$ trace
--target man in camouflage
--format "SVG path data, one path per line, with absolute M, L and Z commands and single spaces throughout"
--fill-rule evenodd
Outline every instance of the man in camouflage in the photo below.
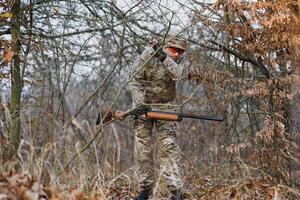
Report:
M 185 76 L 185 70 L 183 63 L 187 44 L 185 40 L 178 37 L 167 37 L 164 45 L 156 42 L 145 49 L 137 59 L 133 67 L 131 86 L 133 103 L 133 107 L 145 104 L 154 107 L 154 105 L 170 105 L 175 98 L 176 92 L 176 80 L 180 79 Z M 158 143 L 158 156 L 160 163 L 160 172 L 172 195 L 171 200 L 179 200 L 183 199 L 181 191 L 183 185 L 182 182 L 179 163 L 181 154 L 181 150 L 175 141 L 176 135 L 174 129 L 174 123 L 160 120 L 135 119 L 133 126 L 136 142 L 135 148 L 139 179 L 141 190 L 139 194 L 135 199 L 138 200 L 144 200 L 148 199 L 152 192 L 153 187 L 155 183 L 155 175 L 153 163 L 153 136 L 152 132 L 154 125 L 157 130 L 156 136 Z

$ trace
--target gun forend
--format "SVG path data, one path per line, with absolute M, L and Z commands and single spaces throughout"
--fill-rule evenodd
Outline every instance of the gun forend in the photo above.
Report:
M 176 121 L 181 121 L 182 119 L 179 115 L 171 113 L 157 112 L 153 111 L 149 111 L 145 114 L 146 118 L 150 119 L 159 120 Z

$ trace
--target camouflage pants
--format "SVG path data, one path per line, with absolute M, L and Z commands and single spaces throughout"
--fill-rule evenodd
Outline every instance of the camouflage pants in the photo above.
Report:
M 144 120 L 138 119 L 134 121 L 135 145 L 135 157 L 138 167 L 138 172 L 140 184 L 141 188 L 153 188 L 155 181 L 155 176 L 153 156 L 153 146 L 155 141 L 157 141 L 158 153 L 158 158 L 160 166 L 160 174 L 166 183 L 170 191 L 181 189 L 182 187 L 182 182 L 180 174 L 180 168 L 179 163 L 181 155 L 181 151 L 179 147 L 175 142 L 176 135 L 173 126 L 172 122 L 163 121 L 159 120 L 155 121 L 151 120 Z M 154 135 L 152 133 L 154 126 L 156 127 L 156 140 L 154 139 Z

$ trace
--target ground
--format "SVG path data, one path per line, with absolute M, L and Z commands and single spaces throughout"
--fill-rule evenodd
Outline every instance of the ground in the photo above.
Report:
M 113 183 L 109 184 L 106 188 L 98 189 L 94 191 L 82 191 L 78 189 L 71 189 L 67 191 L 61 191 L 58 186 L 44 186 L 28 173 L 16 173 L 10 172 L 0 175 L 0 200 L 13 200 L 17 199 L 28 200 L 61 200 L 65 199 L 76 200 L 128 200 L 133 199 L 137 192 L 127 179 L 121 177 Z M 252 178 L 228 181 L 212 179 L 211 177 L 199 177 L 191 180 L 190 184 L 185 188 L 184 195 L 186 199 L 205 200 L 224 200 L 228 199 L 239 200 L 247 199 L 256 200 L 272 200 L 297 199 L 297 191 L 283 185 L 273 184 L 271 180 L 261 180 Z M 154 191 L 154 195 L 151 199 L 168 199 L 168 193 L 158 187 Z

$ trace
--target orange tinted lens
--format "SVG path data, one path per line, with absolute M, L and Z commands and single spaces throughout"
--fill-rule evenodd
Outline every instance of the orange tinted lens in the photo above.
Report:
M 177 53 L 181 54 L 185 51 L 184 50 L 173 47 L 169 47 L 170 51 L 173 53 Z

